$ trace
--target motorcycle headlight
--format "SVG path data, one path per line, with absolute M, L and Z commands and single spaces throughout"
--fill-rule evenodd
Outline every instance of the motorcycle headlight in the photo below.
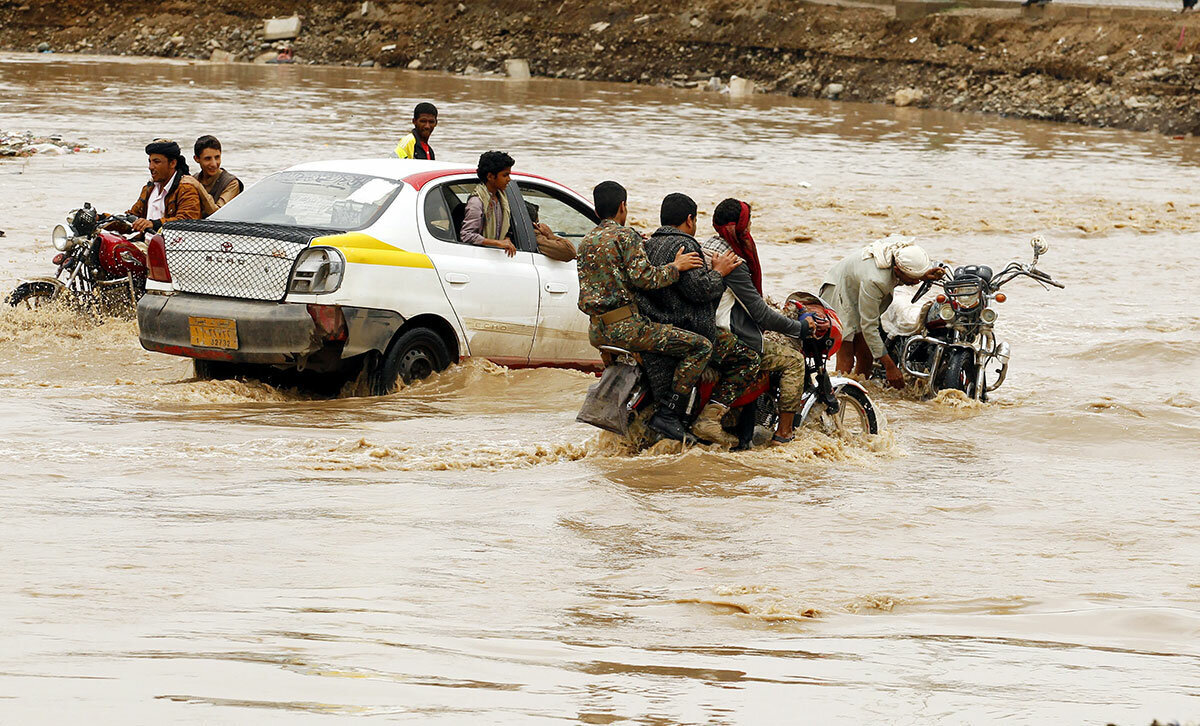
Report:
M 57 225 L 52 232 L 52 242 L 55 249 L 59 251 L 66 251 L 70 237 L 66 229 L 63 225 Z
M 988 324 L 994 323 L 998 316 L 995 310 L 990 308 L 986 308 L 980 312 L 980 317 L 981 321 Z
M 313 247 L 303 251 L 296 263 L 289 285 L 289 292 L 300 294 L 322 294 L 336 291 L 342 282 L 345 264 L 342 254 L 336 249 L 325 247 Z
M 953 307 L 950 303 L 944 303 L 939 307 L 938 313 L 940 318 L 945 321 L 949 321 L 953 319 L 955 315 Z
M 980 293 L 978 290 L 961 295 L 956 298 L 960 307 L 964 309 L 973 309 L 979 304 L 981 298 Z

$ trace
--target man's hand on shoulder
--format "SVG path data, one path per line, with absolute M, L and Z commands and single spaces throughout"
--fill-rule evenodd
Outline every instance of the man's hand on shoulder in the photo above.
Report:
M 686 248 L 681 246 L 672 262 L 667 265 L 673 267 L 680 273 L 701 267 L 703 264 L 700 254 L 693 252 L 686 252 Z
M 724 277 L 742 264 L 743 260 L 735 253 L 731 251 L 726 251 L 714 256 L 712 264 L 714 270 Z

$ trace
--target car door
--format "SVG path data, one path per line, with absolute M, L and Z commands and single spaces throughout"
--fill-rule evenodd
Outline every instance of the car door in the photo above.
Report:
M 530 250 L 521 249 L 510 259 L 503 250 L 461 243 L 458 231 L 462 221 L 466 200 L 479 180 L 473 177 L 456 177 L 425 185 L 420 204 L 425 249 L 433 264 L 465 334 L 470 355 L 483 357 L 503 365 L 527 366 L 536 329 L 539 301 L 539 278 Z M 511 183 L 508 192 L 511 207 L 519 204 L 519 194 Z
M 575 261 L 564 262 L 551 259 L 536 252 L 532 257 L 539 279 L 540 310 L 530 358 L 532 363 L 588 368 L 598 365 L 598 353 L 588 341 L 588 319 L 578 308 L 579 287 Z M 555 234 L 568 240 L 577 247 L 582 239 L 597 223 L 594 212 L 588 205 L 565 190 L 538 180 L 519 178 L 517 182 L 527 214 L 548 225 Z

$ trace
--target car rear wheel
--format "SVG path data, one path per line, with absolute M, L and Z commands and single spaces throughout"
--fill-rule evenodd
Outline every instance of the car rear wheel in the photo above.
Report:
M 450 352 L 445 342 L 439 334 L 430 328 L 418 327 L 402 333 L 390 347 L 372 382 L 372 392 L 376 395 L 385 395 L 394 391 L 402 383 L 407 384 L 427 377 L 448 367 L 452 361 Z
M 242 377 L 247 375 L 246 367 L 231 362 L 199 359 L 193 359 L 193 368 L 195 377 L 199 380 L 222 380 Z

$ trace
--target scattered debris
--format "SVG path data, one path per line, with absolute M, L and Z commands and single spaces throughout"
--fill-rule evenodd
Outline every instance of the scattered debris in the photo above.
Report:
M 46 137 L 36 136 L 30 132 L 19 132 L 0 129 L 0 157 L 26 157 L 36 155 L 63 155 L 75 153 L 103 153 L 105 149 L 92 146 L 83 142 L 76 142 L 64 141 L 61 136 L 54 135 Z

